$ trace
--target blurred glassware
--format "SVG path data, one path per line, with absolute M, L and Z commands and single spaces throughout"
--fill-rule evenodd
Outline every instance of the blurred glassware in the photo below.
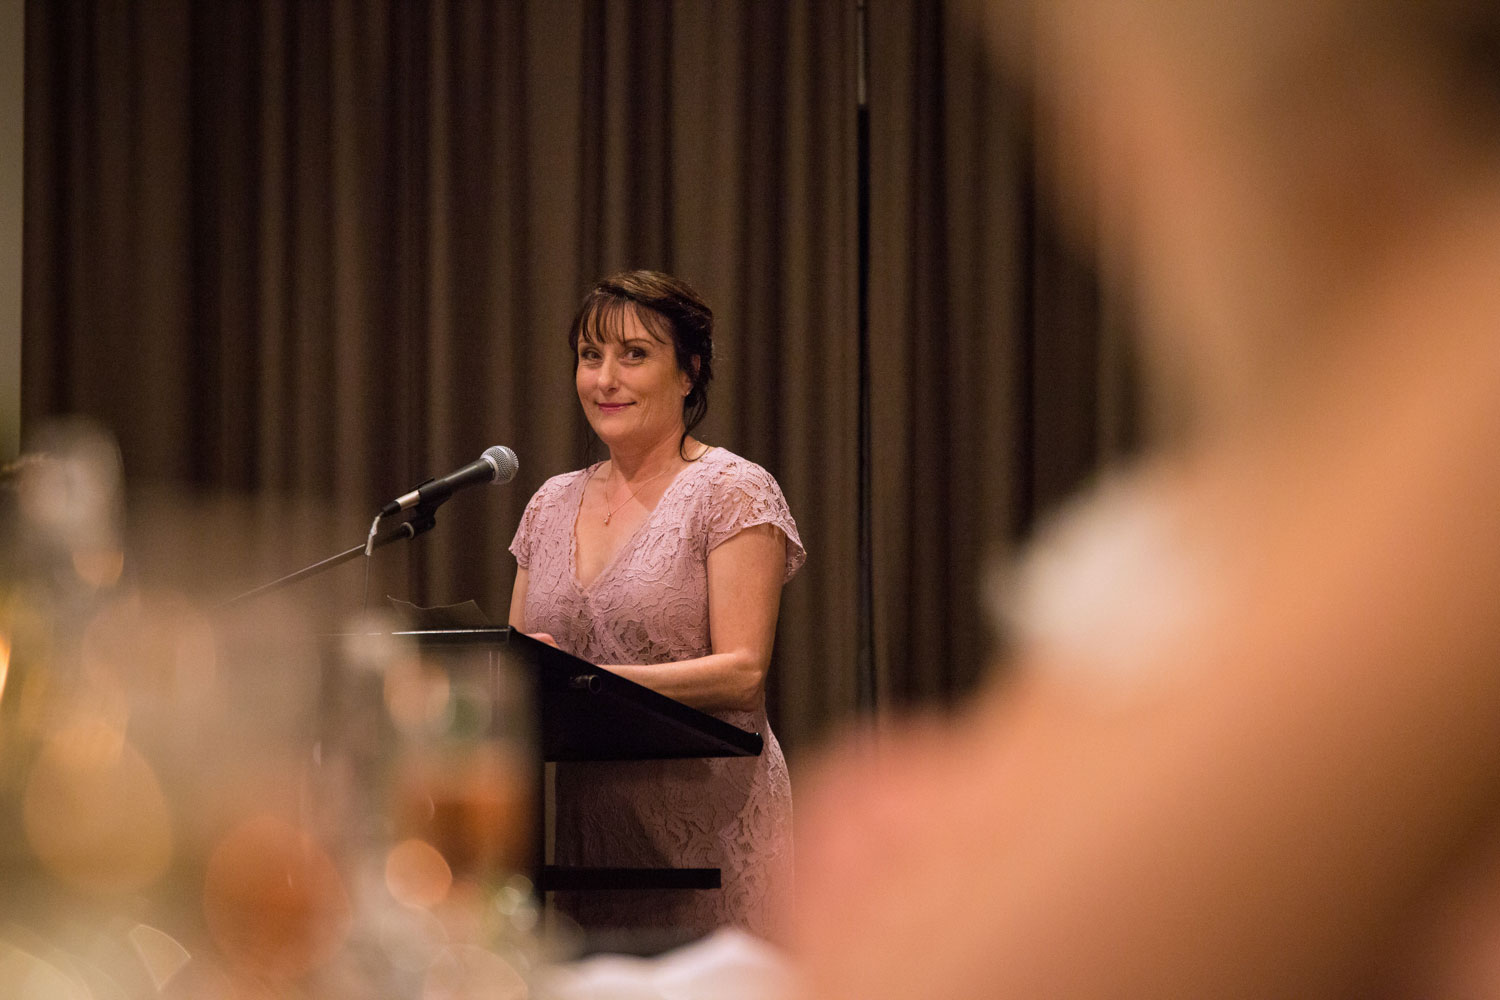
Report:
M 120 457 L 107 432 L 69 421 L 42 429 L 23 458 L 0 472 L 0 885 L 0 996 L 11 998 L 357 998 L 520 998 L 544 954 L 530 882 L 536 765 L 526 689 L 499 658 L 478 651 L 436 656 L 399 636 L 395 621 L 356 621 L 336 648 L 320 641 L 304 604 L 284 592 L 227 612 L 207 609 L 192 595 L 139 578 L 122 542 L 126 508 Z M 206 528 L 222 559 L 251 532 L 224 532 Z M 172 523 L 167 534 L 194 539 L 194 525 Z

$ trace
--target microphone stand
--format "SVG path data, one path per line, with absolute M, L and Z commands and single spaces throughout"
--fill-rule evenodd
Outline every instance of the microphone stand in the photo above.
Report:
M 412 509 L 411 516 L 405 521 L 373 532 L 365 542 L 266 584 L 254 588 L 221 603 L 218 608 L 222 610 L 286 586 L 317 574 L 388 543 L 413 538 L 435 527 L 435 514 L 437 507 L 442 501 L 429 505 L 420 503 Z

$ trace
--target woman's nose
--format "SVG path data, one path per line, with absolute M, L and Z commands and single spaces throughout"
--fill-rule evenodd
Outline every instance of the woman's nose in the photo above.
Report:
M 610 356 L 605 356 L 601 361 L 597 373 L 597 379 L 601 387 L 609 387 L 616 384 L 618 371 L 618 362 Z

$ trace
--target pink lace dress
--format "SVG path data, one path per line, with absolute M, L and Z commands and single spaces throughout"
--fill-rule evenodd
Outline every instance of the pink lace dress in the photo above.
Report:
M 558 892 L 555 903 L 586 927 L 598 929 L 658 929 L 696 935 L 727 924 L 766 934 L 772 901 L 790 891 L 792 851 L 790 786 L 785 761 L 762 706 L 751 712 L 716 712 L 722 720 L 764 736 L 760 757 L 559 764 L 556 787 L 556 862 L 563 865 L 643 867 L 719 867 L 723 873 L 720 890 Z M 760 524 L 775 524 L 788 540 L 784 580 L 790 580 L 806 557 L 779 485 L 762 467 L 717 447 L 679 473 L 630 540 L 587 588 L 579 585 L 575 571 L 575 523 L 591 468 L 548 479 L 529 502 L 510 549 L 529 576 L 525 613 L 527 630 L 549 632 L 566 651 L 597 664 L 640 664 L 683 660 L 710 654 L 707 576 L 707 553 L 742 530 Z

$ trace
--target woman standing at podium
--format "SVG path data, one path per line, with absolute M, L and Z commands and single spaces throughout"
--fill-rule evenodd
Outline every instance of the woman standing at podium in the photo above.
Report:
M 722 873 L 721 890 L 558 892 L 557 905 L 591 930 L 643 930 L 694 936 L 728 924 L 766 933 L 772 907 L 790 889 L 791 791 L 783 755 L 766 721 L 764 691 L 783 586 L 806 557 L 778 483 L 763 468 L 724 449 L 699 442 L 690 433 L 705 415 L 713 352 L 711 309 L 677 278 L 651 271 L 630 271 L 603 280 L 585 297 L 569 332 L 578 398 L 591 427 L 609 450 L 608 460 L 547 480 L 529 502 L 511 547 L 519 565 L 509 614 L 512 626 L 549 637 L 563 650 L 764 737 L 764 751 L 756 758 L 561 764 L 557 771 L 556 860 L 563 865 L 618 867 L 718 867 Z

